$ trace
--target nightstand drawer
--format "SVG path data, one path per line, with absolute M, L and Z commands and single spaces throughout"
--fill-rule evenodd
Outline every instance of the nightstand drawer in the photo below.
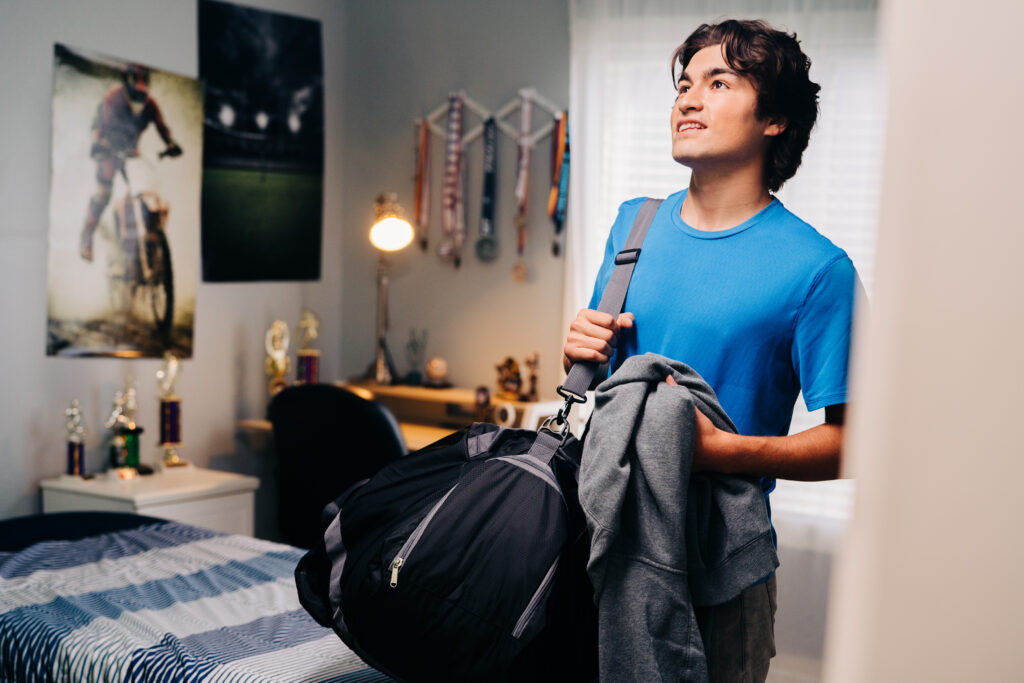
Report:
M 65 511 L 105 511 L 128 512 L 162 518 L 229 533 L 252 535 L 254 530 L 254 492 L 260 481 L 253 477 L 192 467 L 187 467 L 128 480 L 107 479 L 101 476 L 91 480 L 65 477 L 41 481 L 43 511 L 47 513 Z

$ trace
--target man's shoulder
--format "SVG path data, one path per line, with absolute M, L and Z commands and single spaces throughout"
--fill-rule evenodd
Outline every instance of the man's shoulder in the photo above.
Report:
M 663 198 L 642 196 L 626 200 L 620 204 L 614 228 L 624 236 L 628 234 L 642 205 L 649 199 L 658 199 L 661 203 L 658 213 L 655 217 L 655 221 L 666 215 L 667 207 L 672 206 L 681 195 L 685 194 L 685 189 Z
M 845 251 L 834 243 L 825 235 L 812 225 L 795 214 L 779 202 L 776 210 L 771 213 L 767 218 L 770 228 L 771 239 L 781 247 L 805 253 L 810 256 L 830 261 L 846 255 Z

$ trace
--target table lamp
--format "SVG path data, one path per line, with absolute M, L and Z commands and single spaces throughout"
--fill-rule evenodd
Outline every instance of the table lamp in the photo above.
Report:
M 388 272 L 389 264 L 385 254 L 403 249 L 410 244 L 414 236 L 412 227 L 402 216 L 402 212 L 395 193 L 383 193 L 376 198 L 375 209 L 375 222 L 370 231 L 370 241 L 379 251 L 377 282 L 378 296 L 376 341 L 375 380 L 378 384 L 390 385 L 396 373 L 393 360 L 386 344 L 387 322 Z

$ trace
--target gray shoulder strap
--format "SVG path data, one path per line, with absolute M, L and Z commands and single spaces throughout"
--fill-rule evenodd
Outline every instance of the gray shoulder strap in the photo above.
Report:
M 662 200 L 647 198 L 641 206 L 623 250 L 615 256 L 615 267 L 601 297 L 598 310 L 617 317 L 621 313 L 632 274 L 647 232 Z M 590 386 L 599 367 L 598 363 L 581 361 L 573 364 L 564 383 L 558 390 L 561 395 L 564 390 L 582 399 Z

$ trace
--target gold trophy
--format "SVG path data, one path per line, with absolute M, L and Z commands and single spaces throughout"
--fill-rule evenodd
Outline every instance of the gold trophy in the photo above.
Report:
M 266 363 L 266 373 L 271 376 L 268 389 L 271 397 L 287 386 L 284 375 L 289 369 L 288 349 L 290 341 L 289 329 L 284 321 L 276 320 L 268 330 L 265 337 L 265 346 L 267 354 Z
M 182 445 L 181 436 L 181 398 L 173 393 L 173 386 L 180 373 L 180 364 L 175 355 L 169 352 L 165 354 L 164 364 L 156 373 L 157 382 L 161 392 L 159 399 L 160 405 L 160 437 L 158 445 L 164 448 L 163 464 L 165 468 L 184 466 L 188 463 L 180 459 L 176 449 Z
M 300 321 L 298 327 L 302 335 L 300 343 L 300 348 L 297 352 L 297 359 L 296 384 L 316 384 L 319 379 L 319 371 L 320 351 L 311 347 L 312 343 L 318 338 L 319 319 L 314 312 L 303 307 Z

